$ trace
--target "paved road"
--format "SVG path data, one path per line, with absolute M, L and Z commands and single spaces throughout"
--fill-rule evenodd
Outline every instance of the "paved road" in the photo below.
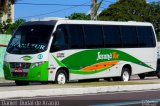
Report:
M 123 106 L 160 106 L 160 90 L 155 90 L 157 91 L 145 91 L 127 92 L 110 93 L 104 94 L 94 94 L 82 95 L 64 96 L 45 97 L 26 98 L 20 98 L 6 99 L 0 100 L 0 105 L 3 106 L 7 106 L 7 103 L 11 103 L 18 106 L 27 106 L 31 105 L 48 106 Z
M 8 81 L 1 78 L 0 79 L 0 91 L 4 91 L 8 90 L 6 91 L 22 90 L 31 90 L 35 89 L 35 90 L 40 88 L 43 89 L 49 89 L 54 88 L 65 87 L 64 85 L 62 86 L 58 86 L 55 84 L 49 84 L 45 85 L 47 84 L 36 83 L 32 83 L 28 86 L 16 86 L 14 82 L 15 81 Z M 155 83 L 160 84 L 160 79 L 159 79 L 156 77 L 148 77 L 143 80 L 140 80 L 139 77 L 135 76 L 132 76 L 131 79 L 130 83 L 131 82 L 142 82 Z M 68 87 L 81 87 L 73 84 L 72 86 L 65 86 Z
M 34 105 L 39 106 L 86 106 L 90 105 L 97 106 L 111 106 L 118 105 L 116 106 L 122 105 L 129 106 L 127 105 L 136 106 L 160 106 L 160 90 L 156 90 L 158 91 L 148 91 L 126 92 L 121 92 L 102 94 L 95 94 L 83 95 L 67 96 L 63 97 L 65 96 L 42 97 L 32 98 L 16 98 L 10 99 L 0 100 L 0 106 L 15 106 L 13 105 L 22 106 L 30 106 Z M 6 81 L 2 79 L 0 79 L 0 91 L 8 91 L 12 90 L 13 91 L 17 90 L 34 89 L 46 89 L 56 87 L 58 86 L 53 84 L 46 85 L 42 85 L 39 83 L 33 83 L 29 86 L 23 86 L 19 87 L 15 86 L 14 82 L 12 81 Z M 144 79 L 146 80 L 139 80 L 139 78 L 137 77 L 132 77 L 131 83 L 132 82 L 147 82 L 160 83 L 160 79 L 157 79 L 156 77 L 148 78 Z

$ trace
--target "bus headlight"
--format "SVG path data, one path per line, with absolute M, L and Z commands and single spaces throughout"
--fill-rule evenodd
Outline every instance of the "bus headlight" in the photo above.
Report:
M 41 62 L 32 63 L 32 68 L 36 67 L 44 63 L 44 62 L 45 61 Z

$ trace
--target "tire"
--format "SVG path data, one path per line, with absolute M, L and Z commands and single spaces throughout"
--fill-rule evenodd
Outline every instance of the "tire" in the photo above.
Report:
M 15 80 L 16 87 L 17 86 L 24 86 L 29 85 L 29 82 L 27 81 L 19 81 Z
M 125 82 L 130 80 L 130 78 L 131 74 L 129 69 L 127 68 L 122 68 L 122 72 L 121 75 L 120 80 Z
M 157 71 L 156 74 L 159 79 L 160 79 L 160 71 Z
M 55 82 L 57 84 L 64 84 L 68 81 L 68 77 L 66 72 L 64 70 L 60 70 L 56 73 Z
M 145 73 L 141 74 L 138 75 L 140 79 L 143 79 L 147 76 L 144 74 Z

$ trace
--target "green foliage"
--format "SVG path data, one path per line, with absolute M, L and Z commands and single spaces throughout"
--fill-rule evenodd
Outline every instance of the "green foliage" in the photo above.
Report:
M 65 17 L 68 18 L 71 20 L 90 20 L 90 16 L 85 14 L 86 13 L 75 13 L 71 14 L 72 15 Z
M 150 16 L 149 19 L 150 17 L 149 21 L 153 23 L 154 26 L 158 36 L 160 36 L 160 2 L 154 2 L 150 3 L 150 4 L 149 8 L 151 12 L 150 11 Z
M 6 22 L 7 24 L 11 24 L 12 23 L 12 19 L 7 19 Z
M 12 22 L 11 19 L 8 19 L 6 22 L 0 23 L 0 33 L 5 34 L 12 34 L 18 27 L 20 25 L 26 21 L 22 19 L 20 19 L 16 20 L 14 23 L 10 23 Z
M 15 21 L 12 25 L 13 30 L 16 30 L 22 23 L 27 22 L 23 19 L 19 19 Z
M 145 0 L 120 0 L 114 4 L 111 4 L 108 9 L 103 10 L 101 14 L 100 14 L 98 19 L 100 20 L 121 21 L 145 21 L 145 16 L 147 16 L 147 12 L 149 11 L 146 10 L 148 5 Z

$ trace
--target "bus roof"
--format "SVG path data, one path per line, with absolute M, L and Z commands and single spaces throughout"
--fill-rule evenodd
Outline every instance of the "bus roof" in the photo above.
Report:
M 52 20 L 48 21 L 31 21 L 23 23 L 22 26 L 29 25 L 55 25 L 57 22 L 57 20 Z
M 63 24 L 81 24 L 96 25 L 121 25 L 136 26 L 153 26 L 151 23 L 147 22 L 142 22 L 130 21 L 126 22 L 122 21 L 99 21 L 85 20 L 73 20 L 59 19 L 60 20 L 55 20 L 41 21 L 33 21 L 27 22 L 21 25 L 48 25 Z
M 93 24 L 98 25 L 122 25 L 137 26 L 152 26 L 152 24 L 148 22 L 142 22 L 130 21 L 126 22 L 120 21 L 99 21 L 85 20 L 57 20 L 57 23 L 60 24 L 86 24 L 95 25 Z

